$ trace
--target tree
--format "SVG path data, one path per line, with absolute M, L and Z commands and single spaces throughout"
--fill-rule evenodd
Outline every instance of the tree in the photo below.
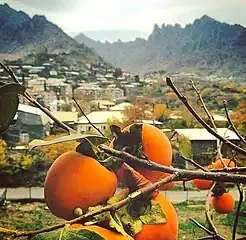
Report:
M 116 68 L 113 75 L 114 75 L 115 78 L 121 77 L 122 75 L 122 69 L 120 68 Z
M 5 154 L 7 145 L 5 141 L 4 140 L 0 140 L 0 165 L 4 163 L 5 161 L 5 156 L 6 158 Z
M 39 150 L 44 156 L 44 160 L 51 161 L 53 161 L 62 154 L 68 151 L 74 150 L 78 144 L 76 142 L 72 141 L 71 142 L 67 142 L 55 144 L 53 145 L 45 146 L 41 148 L 39 148 Z M 68 134 L 59 134 L 55 135 L 51 135 L 45 138 L 44 140 L 48 141 L 57 138 L 67 135 Z
M 61 111 L 65 111 L 68 112 L 72 111 L 72 104 L 65 103 L 61 105 Z
M 154 117 L 153 111 L 150 110 L 153 109 L 153 105 L 150 100 L 150 99 L 145 98 L 141 98 L 141 99 L 136 100 L 133 106 L 126 107 L 124 111 L 123 110 L 124 117 L 123 122 L 126 126 L 133 123 L 137 121 L 146 120 L 153 120 L 153 115 Z
M 245 133 L 246 125 L 246 99 L 245 99 L 243 100 L 242 100 L 238 106 L 235 110 L 235 111 L 232 115 L 233 120 L 238 128 L 238 130 L 239 130 Z
M 155 104 L 154 113 L 155 111 L 155 119 L 162 121 L 163 120 L 168 116 L 169 116 L 170 112 L 167 108 L 166 105 L 162 104 Z

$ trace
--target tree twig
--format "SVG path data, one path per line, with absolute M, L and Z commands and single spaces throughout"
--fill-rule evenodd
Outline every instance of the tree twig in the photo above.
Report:
M 83 222 L 87 220 L 89 218 L 100 214 L 106 212 L 114 212 L 122 207 L 126 205 L 130 202 L 141 198 L 146 194 L 146 195 L 150 194 L 162 186 L 170 182 L 175 181 L 180 179 L 180 176 L 173 174 L 155 183 L 151 184 L 136 191 L 130 194 L 124 199 L 114 204 L 108 205 L 98 210 L 92 211 L 85 214 L 72 220 L 53 226 L 37 230 L 29 231 L 24 231 L 12 230 L 1 228 L 0 229 L 0 233 L 4 233 L 10 235 L 12 235 L 13 238 L 17 238 L 27 236 L 34 236 L 41 233 L 53 231 L 61 228 L 65 227 L 66 224 L 71 224 L 69 225 L 79 222 Z
M 83 110 L 73 95 L 72 99 L 75 103 L 81 112 L 83 116 L 87 119 L 88 123 L 97 131 L 99 131 L 97 132 L 103 136 L 105 136 L 102 131 L 93 124 L 84 112 Z
M 192 159 L 186 157 L 180 153 L 179 156 L 184 160 L 190 163 L 196 167 L 200 169 L 205 172 L 206 172 L 210 171 L 208 170 L 199 164 L 197 163 Z
M 237 207 L 237 209 L 235 217 L 233 229 L 232 240 L 235 240 L 236 238 L 236 232 L 239 220 L 239 216 L 241 207 L 243 200 L 243 185 L 241 184 L 237 184 L 237 186 L 239 194 L 239 201 Z
M 203 127 L 207 129 L 207 131 L 213 135 L 225 144 L 230 148 L 236 151 L 241 154 L 246 156 L 246 150 L 245 150 L 231 142 L 221 136 L 202 119 L 189 103 L 186 97 L 180 93 L 169 77 L 167 77 L 166 80 L 167 84 L 174 92 L 183 103 L 189 111 Z
M 246 175 L 235 174 L 231 173 L 217 172 L 200 172 L 188 170 L 173 168 L 168 167 L 160 164 L 155 163 L 151 161 L 147 161 L 144 159 L 139 158 L 125 152 L 116 150 L 104 145 L 101 145 L 97 147 L 102 150 L 109 155 L 116 157 L 117 157 L 123 160 L 131 166 L 134 166 L 140 168 L 145 168 L 150 170 L 159 171 L 172 174 L 177 173 L 181 175 L 182 176 L 182 180 L 191 180 L 195 178 L 216 181 L 229 182 L 242 183 L 246 183 Z
M 62 122 L 53 115 L 52 115 L 50 111 L 44 107 L 33 98 L 26 90 L 24 93 L 24 97 L 37 107 L 42 111 L 48 116 L 62 128 L 68 132 L 69 133 L 75 133 L 77 132 Z M 0 61 L 0 65 L 5 71 L 12 79 L 15 83 L 20 84 L 19 80 L 16 77 L 14 73 L 10 68 L 6 66 L 2 63 Z
M 189 218 L 190 222 L 191 221 L 200 228 L 208 234 L 212 236 L 214 235 L 214 233 L 198 222 L 194 219 L 193 218 Z
M 210 123 L 211 123 L 214 130 L 214 131 L 218 133 L 218 132 L 213 116 L 212 116 L 207 108 L 207 107 L 199 91 L 196 87 L 193 81 L 191 80 L 190 80 L 192 88 L 194 89 L 197 94 L 199 100 L 202 106 L 202 107 L 204 110 L 209 119 Z M 219 139 L 216 140 L 217 146 L 217 155 L 219 159 L 222 159 L 221 148 Z M 223 160 L 222 163 L 224 166 L 225 167 Z
M 212 194 L 212 190 L 214 187 L 216 183 L 213 183 L 213 185 L 210 189 L 208 193 L 206 202 L 205 207 L 205 211 L 206 219 L 208 223 L 210 228 L 211 228 L 215 235 L 218 235 L 218 232 L 211 218 L 210 211 L 210 202 Z
M 241 142 L 242 141 L 245 145 L 246 144 L 246 140 L 243 138 L 237 130 L 233 122 L 232 121 L 227 108 L 227 103 L 224 99 L 223 104 L 224 108 L 228 122 L 229 122 L 231 128 L 239 138 Z

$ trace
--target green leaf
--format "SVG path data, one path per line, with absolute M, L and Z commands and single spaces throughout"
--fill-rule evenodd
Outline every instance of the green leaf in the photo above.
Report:
M 104 227 L 108 229 L 113 229 L 120 233 L 124 236 L 128 236 L 128 235 L 125 231 L 123 226 L 120 220 L 116 214 L 113 217 L 110 212 L 104 212 L 100 214 L 93 217 L 88 220 L 90 221 L 85 222 L 84 225 L 92 225 L 96 224 L 100 226 Z M 99 210 L 105 206 L 102 205 L 97 205 L 99 206 L 91 207 L 88 209 L 87 213 L 90 212 Z
M 58 240 L 61 233 L 61 230 L 57 230 L 59 231 L 55 231 L 44 233 L 39 234 L 31 238 L 31 240 Z
M 150 205 L 145 206 L 144 210 L 144 205 L 140 206 L 136 206 L 136 209 L 140 209 L 139 210 L 141 214 L 133 216 L 132 212 L 129 208 L 129 204 L 123 207 L 116 212 L 117 216 L 120 220 L 123 226 L 127 233 L 134 237 L 135 236 L 140 232 L 145 224 L 158 224 L 165 223 L 167 222 L 165 214 L 162 210 L 160 204 L 153 200 L 151 200 L 149 204 Z M 134 204 L 139 205 L 139 201 Z
M 87 139 L 95 145 L 97 144 L 101 144 L 107 142 L 108 139 L 105 137 L 98 135 L 80 134 L 74 133 L 76 134 L 72 134 L 65 136 L 60 137 L 53 140 L 47 141 L 36 139 L 30 142 L 29 145 L 29 151 L 37 147 L 44 146 L 53 145 L 51 144 L 56 144 L 64 142 L 81 140 L 86 138 Z
M 107 202 L 107 204 L 111 205 L 112 204 L 116 203 L 126 198 L 129 192 L 127 189 L 122 190 L 119 194 L 118 192 L 118 194 L 111 197 Z
M 60 236 L 59 240 L 107 240 L 105 239 L 95 232 L 85 229 L 78 230 L 72 229 L 68 227 L 65 227 L 61 233 Z
M 18 109 L 19 101 L 18 94 L 23 94 L 25 90 L 26 89 L 22 86 L 18 84 L 8 84 L 2 85 L 1 83 L 0 90 L 0 133 L 4 133 L 8 128 L 11 123 L 12 123 L 16 113 Z

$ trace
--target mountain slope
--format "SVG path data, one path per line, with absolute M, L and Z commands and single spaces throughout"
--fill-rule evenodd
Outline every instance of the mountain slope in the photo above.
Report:
M 0 6 L 0 53 L 22 53 L 27 54 L 32 52 L 39 53 L 50 53 L 54 54 L 65 53 L 75 53 L 80 56 L 81 59 L 86 61 L 89 60 L 93 62 L 100 61 L 98 62 L 103 62 L 102 58 L 97 55 L 93 49 L 89 48 L 83 44 L 80 44 L 70 37 L 65 33 L 57 26 L 49 21 L 43 16 L 39 16 L 35 15 L 32 19 L 25 13 L 21 11 L 17 11 L 11 8 L 6 4 L 4 4 Z
M 201 18 L 195 20 L 193 24 L 190 24 L 183 28 L 177 24 L 173 26 L 163 24 L 160 28 L 157 24 L 147 40 L 141 39 L 136 39 L 135 41 L 127 42 L 101 43 L 88 38 L 83 34 L 78 35 L 75 39 L 80 43 L 84 42 L 87 46 L 91 47 L 106 60 L 118 67 L 121 67 L 133 71 L 143 73 L 158 70 L 175 71 L 204 69 L 215 72 L 222 71 L 229 74 L 238 74 L 245 73 L 246 55 L 246 29 L 239 25 L 231 25 L 219 22 L 205 15 Z

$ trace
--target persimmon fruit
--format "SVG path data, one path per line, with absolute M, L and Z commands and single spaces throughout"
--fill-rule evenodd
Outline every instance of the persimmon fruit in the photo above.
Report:
M 193 179 L 192 182 L 195 187 L 201 190 L 207 190 L 211 188 L 214 182 L 210 180 L 198 179 Z M 203 171 L 199 169 L 198 172 L 202 172 Z
M 165 133 L 156 127 L 149 124 L 141 123 L 135 123 L 128 126 L 121 131 L 123 133 L 129 132 L 130 128 L 138 126 L 141 126 L 141 138 L 142 149 L 144 154 L 149 160 L 162 165 L 169 166 L 172 164 L 172 147 L 170 142 Z M 147 169 L 141 168 L 135 168 L 135 170 L 139 171 L 144 177 L 153 182 L 157 181 L 158 179 L 162 177 L 163 173 L 159 171 L 152 171 Z M 133 136 L 129 136 L 129 138 L 125 140 L 126 142 L 121 143 L 122 146 L 129 144 L 130 140 L 135 138 Z M 115 139 L 108 145 L 113 148 L 117 148 L 115 141 Z M 120 169 L 117 174 L 120 180 L 123 177 Z
M 220 196 L 213 196 L 212 199 L 212 205 L 216 212 L 220 213 L 221 214 L 226 214 L 232 212 L 234 208 L 235 204 L 235 199 L 233 195 L 229 193 L 224 193 Z
M 124 236 L 121 234 L 107 229 L 96 225 L 85 226 L 80 224 L 74 224 L 70 226 L 71 229 L 78 230 L 88 230 L 96 233 L 106 240 L 132 240 L 132 238 L 127 236 Z
M 212 168 L 215 169 L 223 169 L 224 167 L 220 159 L 216 160 L 213 164 L 212 162 Z M 222 159 L 222 160 L 225 165 L 225 166 L 233 168 L 234 166 L 235 168 L 235 162 L 234 162 L 229 159 Z
M 154 197 L 154 200 L 158 202 L 159 203 L 161 207 L 163 212 L 165 213 L 167 222 L 166 223 L 156 224 L 147 224 L 143 226 L 143 228 L 135 237 L 136 240 L 177 240 L 178 238 L 178 217 L 175 209 L 172 204 L 167 197 L 166 197 L 160 193 Z
M 44 188 L 44 193 L 45 201 L 49 209 L 56 216 L 68 220 L 74 218 L 73 212 L 75 208 L 80 208 L 84 211 L 86 211 L 88 207 L 93 206 L 105 201 L 115 194 L 117 186 L 117 178 L 115 174 L 100 164 L 99 162 L 92 158 L 81 154 L 75 151 L 69 151 L 59 156 L 54 162 L 48 171 L 45 181 Z

